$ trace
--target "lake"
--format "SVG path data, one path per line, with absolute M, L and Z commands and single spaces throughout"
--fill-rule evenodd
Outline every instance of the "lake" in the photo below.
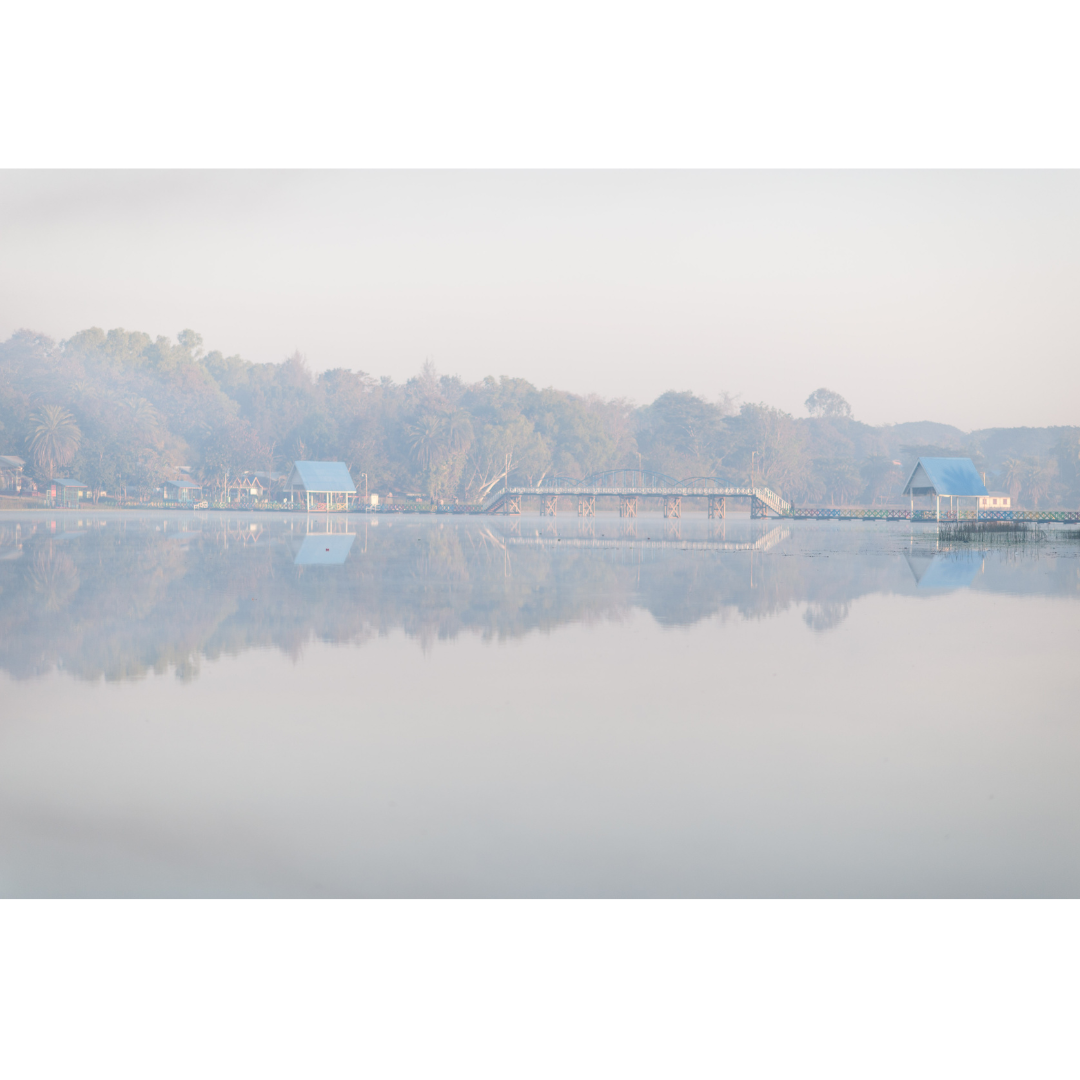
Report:
M 662 896 L 666 897 L 1073 896 L 1080 894 L 1080 543 L 1064 529 L 1043 531 L 1041 543 L 940 545 L 934 525 L 651 517 L 498 517 L 85 511 L 0 517 L 0 894 L 7 896 Z

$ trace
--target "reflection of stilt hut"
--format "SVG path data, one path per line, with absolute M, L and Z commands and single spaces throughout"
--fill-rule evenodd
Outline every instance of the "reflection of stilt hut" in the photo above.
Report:
M 941 520 L 941 498 L 950 499 L 951 507 L 950 516 L 959 519 L 961 500 L 966 498 L 975 500 L 975 512 L 978 517 L 979 500 L 989 494 L 979 474 L 970 458 L 924 458 L 920 456 L 902 493 L 911 496 L 911 507 L 914 514 L 914 496 L 930 496 L 935 499 L 936 519 Z
M 346 466 L 343 462 L 298 461 L 294 465 L 288 484 L 290 500 L 294 505 L 299 502 L 309 511 L 348 511 L 350 497 L 355 498 L 357 491 Z

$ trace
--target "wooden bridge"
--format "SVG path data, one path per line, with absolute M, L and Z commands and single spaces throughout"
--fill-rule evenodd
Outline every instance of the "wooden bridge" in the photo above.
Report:
M 681 518 L 683 499 L 706 499 L 709 518 L 725 518 L 728 498 L 749 499 L 751 517 L 767 517 L 770 510 L 777 516 L 790 516 L 791 505 L 767 487 L 754 486 L 746 487 L 732 486 L 714 477 L 696 477 L 680 480 L 661 474 L 638 470 L 613 470 L 578 479 L 551 476 L 536 487 L 505 486 L 491 497 L 483 509 L 484 513 L 520 514 L 523 498 L 539 499 L 541 515 L 557 515 L 560 499 L 576 500 L 578 516 L 594 516 L 597 497 L 616 497 L 619 501 L 619 512 L 622 517 L 637 517 L 639 500 L 643 498 L 662 499 L 664 518 Z

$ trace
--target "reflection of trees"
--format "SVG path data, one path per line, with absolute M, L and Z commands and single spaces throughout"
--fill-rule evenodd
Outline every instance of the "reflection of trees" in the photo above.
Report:
M 79 587 L 79 577 L 74 562 L 68 554 L 56 551 L 51 541 L 44 550 L 40 550 L 35 553 L 29 570 L 29 580 L 34 591 L 40 594 L 44 602 L 45 610 L 51 612 L 58 611 L 67 605 Z
M 809 628 L 816 631 L 823 631 L 832 629 L 841 624 L 848 616 L 850 609 L 850 601 L 834 602 L 816 602 L 808 605 L 803 615 L 804 621 Z
M 915 584 L 904 558 L 861 557 L 865 534 L 856 529 L 828 534 L 830 557 L 803 545 L 821 542 L 821 535 L 797 530 L 769 551 L 655 549 L 630 543 L 609 547 L 507 543 L 506 524 L 474 521 L 354 524 L 362 532 L 344 566 L 295 567 L 295 535 L 286 524 L 265 515 L 252 534 L 249 519 L 214 518 L 204 524 L 172 518 L 166 531 L 141 518 L 56 538 L 23 526 L 21 557 L 0 560 L 0 668 L 22 678 L 58 667 L 84 678 L 126 679 L 171 670 L 182 680 L 197 677 L 200 661 L 269 646 L 295 658 L 312 639 L 343 644 L 401 630 L 425 646 L 469 632 L 488 640 L 551 630 L 569 623 L 623 619 L 637 606 L 666 626 L 685 626 L 710 617 L 764 618 L 805 603 L 803 618 L 809 628 L 825 632 L 844 621 L 854 598 L 873 592 L 914 591 Z M 1075 559 L 1044 559 L 1038 564 L 999 567 L 997 579 L 1011 591 L 1029 590 L 1031 581 L 1069 595 L 1080 595 L 1080 570 Z M 661 522 L 642 523 L 647 534 Z

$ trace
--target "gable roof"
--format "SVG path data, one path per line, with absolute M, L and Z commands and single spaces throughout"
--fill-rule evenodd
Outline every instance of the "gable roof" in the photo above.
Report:
M 289 482 L 290 486 L 302 486 L 306 491 L 356 494 L 356 489 L 346 466 L 343 462 L 306 461 L 296 461 Z
M 979 474 L 970 458 L 919 457 L 902 493 L 911 494 L 913 489 L 932 488 L 937 496 L 986 496 L 988 492 Z
M 87 485 L 80 481 L 66 478 L 54 478 L 50 483 L 60 487 L 64 487 L 85 488 Z
M 25 461 L 17 456 L 0 455 L 0 467 L 20 469 L 25 466 Z
M 179 489 L 201 489 L 201 483 L 183 480 L 166 480 L 164 485 L 175 487 Z

